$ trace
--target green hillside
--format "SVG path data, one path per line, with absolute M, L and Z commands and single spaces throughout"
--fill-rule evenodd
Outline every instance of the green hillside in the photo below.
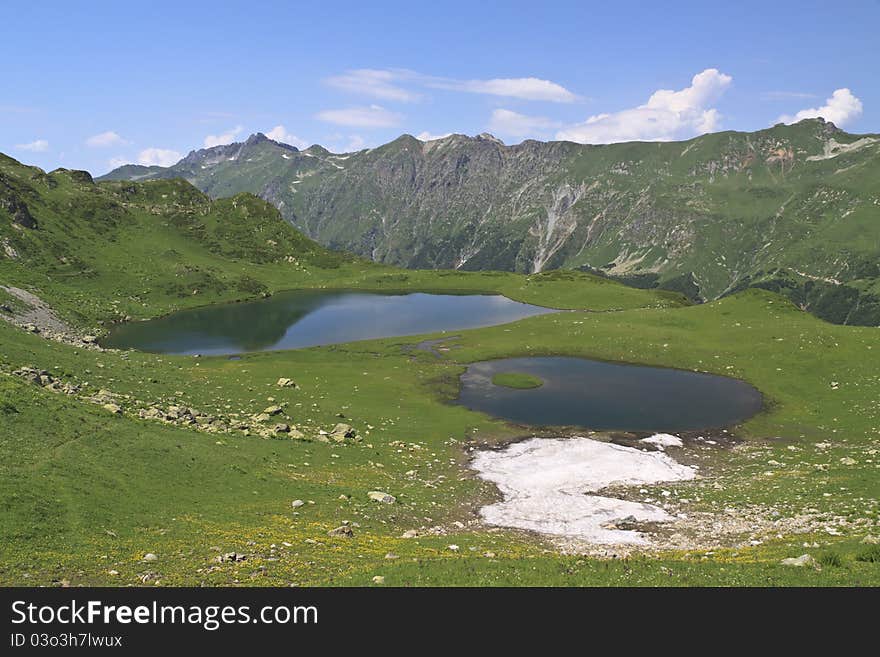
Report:
M 288 225 L 271 205 L 245 193 L 214 202 L 183 180 L 93 182 L 86 172 L 59 170 L 47 173 L 2 156 L 0 163 L 0 317 L 0 377 L 0 581 L 5 585 L 374 585 L 377 575 L 385 585 L 875 585 L 880 583 L 880 501 L 877 496 L 878 428 L 877 328 L 826 324 L 769 290 L 747 290 L 709 303 L 690 306 L 674 292 L 629 287 L 587 272 L 558 270 L 529 275 L 500 272 L 403 270 L 326 250 Z M 647 552 L 570 555 L 547 537 L 483 526 L 476 512 L 499 493 L 467 466 L 474 450 L 542 432 L 514 426 L 450 403 L 467 363 L 491 358 L 553 354 L 683 368 L 743 378 L 765 394 L 765 411 L 745 423 L 688 448 L 685 457 L 700 467 L 701 478 L 631 492 L 639 498 L 660 499 L 676 517 L 675 529 L 659 530 L 663 548 Z M 127 316 L 146 319 L 188 306 L 230 301 L 297 287 L 498 292 L 517 299 L 570 310 L 484 329 L 368 341 L 301 350 L 242 354 L 241 358 L 177 356 L 101 349 L 86 337 Z M 818 566 L 797 569 L 779 562 L 807 552 Z M 48 312 L 69 327 L 26 327 L 25 316 L 47 324 Z M 441 341 L 435 353 L 417 348 L 426 338 Z M 369 497 L 377 490 L 396 498 L 389 504 Z M 274 431 L 282 420 L 297 431 Z
M 382 147 L 336 156 L 314 147 L 303 152 L 256 135 L 242 143 L 194 152 L 179 163 L 150 177 L 182 176 L 215 198 L 247 190 L 272 202 L 288 220 L 323 245 L 405 267 L 536 272 L 559 267 L 577 268 L 682 291 L 685 283 L 695 297 L 709 300 L 752 285 L 778 291 L 822 318 L 838 323 L 880 325 L 877 263 L 880 258 L 880 137 L 848 134 L 817 118 L 750 133 L 726 132 L 704 135 L 685 142 L 613 144 L 602 146 L 530 141 L 507 147 L 488 134 L 473 138 L 458 134 L 425 143 L 406 135 Z
M 321 247 L 284 221 L 273 206 L 245 192 L 213 201 L 181 178 L 142 183 L 123 181 L 93 182 L 88 173 L 60 169 L 47 174 L 0 154 L 0 279 L 5 284 L 26 288 L 47 299 L 70 323 L 91 327 L 95 320 L 145 317 L 184 307 L 251 297 L 293 287 L 357 287 L 498 290 L 517 299 L 540 302 L 545 280 L 555 280 L 554 275 L 526 277 L 500 273 L 405 272 Z M 682 303 L 674 294 L 659 294 L 630 289 L 587 274 L 563 277 L 553 302 L 564 307 L 625 308 L 654 303 Z
M 282 283 L 284 269 L 295 277 L 307 267 L 318 271 L 356 266 L 353 258 L 326 251 L 278 218 L 277 209 L 249 194 L 213 201 L 181 179 L 148 183 L 118 182 L 95 184 L 87 173 L 60 169 L 47 174 L 36 168 L 26 167 L 5 156 L 0 156 L 0 242 L 4 250 L 0 262 L 0 276 L 5 284 L 36 289 L 74 324 L 88 324 L 97 318 L 138 317 L 175 307 L 253 296 Z

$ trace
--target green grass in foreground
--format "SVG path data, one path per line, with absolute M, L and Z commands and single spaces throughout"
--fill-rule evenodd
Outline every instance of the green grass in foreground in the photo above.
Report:
M 517 389 L 533 389 L 543 386 L 543 380 L 538 377 L 526 373 L 512 372 L 502 372 L 494 375 L 491 380 L 493 385 Z
M 0 579 L 3 583 L 186 584 L 369 584 L 373 575 L 384 574 L 388 584 L 546 584 L 555 583 L 810 584 L 879 584 L 877 563 L 844 555 L 843 566 L 808 571 L 778 566 L 781 558 L 854 547 L 863 536 L 877 533 L 878 376 L 872 351 L 879 348 L 875 330 L 828 325 L 800 312 L 773 294 L 752 292 L 705 306 L 606 313 L 565 313 L 531 318 L 509 325 L 464 332 L 453 343 L 455 363 L 411 350 L 421 337 L 381 340 L 299 351 L 249 354 L 238 360 L 81 351 L 0 325 L 3 369 L 29 363 L 140 399 L 181 403 L 211 412 L 254 413 L 275 402 L 309 435 L 338 421 L 337 412 L 359 430 L 364 442 L 340 445 L 309 441 L 208 434 L 122 416 L 7 378 L 2 380 L 0 497 L 5 509 L 0 526 Z M 742 549 L 735 558 L 718 552 L 631 559 L 615 564 L 585 558 L 577 576 L 565 575 L 577 560 L 545 552 L 545 542 L 515 532 L 489 531 L 472 523 L 476 509 L 496 493 L 467 469 L 463 446 L 470 440 L 494 440 L 515 435 L 516 429 L 443 401 L 455 393 L 455 379 L 472 359 L 558 353 L 694 368 L 739 376 L 756 384 L 768 397 L 768 410 L 742 426 L 741 434 L 755 439 L 732 451 L 715 450 L 703 472 L 711 477 L 666 487 L 688 513 L 722 512 L 726 508 L 761 510 L 784 518 L 813 517 L 823 529 L 816 535 L 755 536 L 760 544 Z M 354 539 L 332 538 L 325 533 L 345 520 L 356 523 Z M 382 506 L 365 495 L 376 488 L 394 494 L 399 502 Z M 249 555 L 242 563 L 214 563 L 214 557 L 229 550 Z M 442 527 L 445 534 L 399 538 L 408 529 Z M 274 382 L 283 375 L 298 381 L 299 389 L 279 389 Z M 827 348 L 835 357 L 804 359 L 804 352 L 822 355 Z M 157 563 L 140 561 L 146 551 L 160 555 Z M 315 503 L 293 510 L 294 498 Z M 678 574 L 668 578 L 661 566 Z

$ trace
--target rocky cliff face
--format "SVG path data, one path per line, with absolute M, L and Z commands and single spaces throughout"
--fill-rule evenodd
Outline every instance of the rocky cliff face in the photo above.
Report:
M 407 135 L 378 148 L 336 156 L 317 146 L 303 151 L 255 135 L 242 143 L 196 151 L 176 165 L 147 177 L 183 176 L 213 197 L 250 190 L 275 204 L 289 221 L 323 244 L 407 267 L 498 269 L 532 272 L 559 267 L 583 267 L 624 278 L 650 275 L 658 283 L 688 279 L 705 299 L 716 297 L 743 285 L 786 275 L 827 285 L 856 284 L 860 294 L 876 292 L 876 280 L 857 278 L 880 255 L 880 137 L 850 135 L 819 119 L 750 133 L 725 132 L 705 135 L 686 142 L 614 144 L 602 146 L 530 141 L 508 147 L 490 135 L 454 135 L 425 143 Z
M 538 270 L 553 236 L 535 232 L 537 218 L 551 215 L 560 228 L 569 218 L 573 204 L 569 187 L 561 178 L 562 165 L 573 149 L 573 145 L 560 143 L 545 145 L 534 141 L 508 148 L 489 136 L 469 137 L 454 135 L 449 138 L 423 143 L 407 135 L 378 149 L 349 156 L 336 171 L 305 181 L 291 200 L 294 221 L 309 233 L 318 235 L 329 245 L 356 251 L 374 259 L 412 267 Z

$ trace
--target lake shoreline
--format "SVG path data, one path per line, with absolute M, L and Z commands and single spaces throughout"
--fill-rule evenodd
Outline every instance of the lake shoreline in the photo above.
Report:
M 529 356 L 493 359 L 460 364 L 467 369 L 459 376 L 459 392 L 453 403 L 514 425 L 528 428 L 569 426 L 586 430 L 612 432 L 642 431 L 655 432 L 721 429 L 739 425 L 765 411 L 766 403 L 760 390 L 740 379 L 680 369 L 605 361 L 578 356 Z M 543 386 L 532 388 L 511 388 L 494 384 L 494 377 L 505 372 L 522 372 L 542 380 Z
M 262 351 L 283 351 L 372 340 L 418 336 L 483 328 L 512 323 L 520 319 L 564 311 L 514 300 L 500 293 L 475 293 L 465 290 L 436 291 L 308 288 L 292 290 L 262 299 L 190 308 L 145 321 L 116 324 L 100 341 L 102 347 L 177 355 L 207 355 L 224 356 Z

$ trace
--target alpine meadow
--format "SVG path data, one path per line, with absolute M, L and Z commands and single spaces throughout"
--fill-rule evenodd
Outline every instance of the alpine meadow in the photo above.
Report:
M 880 585 L 880 107 L 872 33 L 880 11 L 840 4 L 832 21 L 801 5 L 671 11 L 657 8 L 497 6 L 335 8 L 275 3 L 270 8 L 159 2 L 163 12 L 113 4 L 61 19 L 22 2 L 7 44 L 11 75 L 0 102 L 0 586 L 15 587 L 872 587 Z M 33 51 L 38 24 L 62 51 Z M 366 615 L 398 617 L 377 601 Z

